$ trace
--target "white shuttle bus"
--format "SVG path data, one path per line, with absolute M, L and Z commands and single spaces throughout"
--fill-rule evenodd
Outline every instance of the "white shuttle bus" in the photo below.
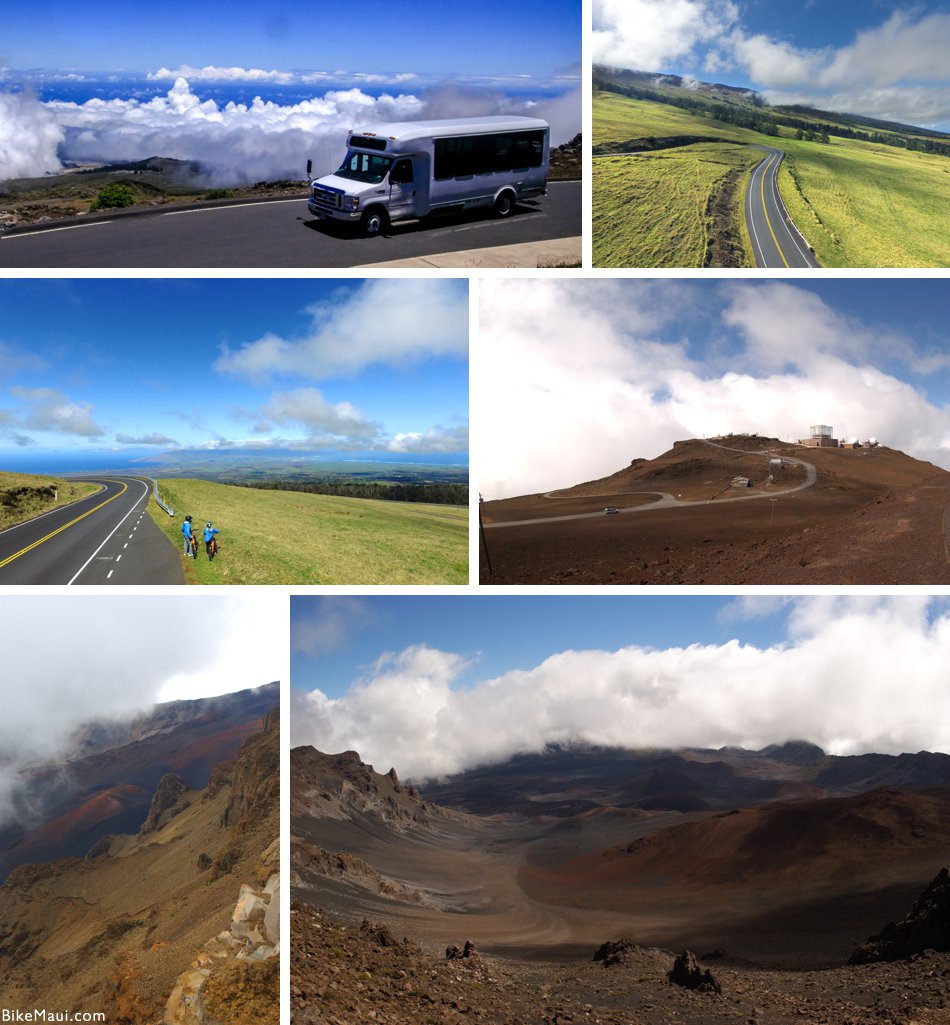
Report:
M 377 124 L 349 132 L 347 153 L 337 172 L 311 181 L 308 210 L 322 219 L 329 218 L 360 224 L 365 235 L 376 235 L 385 230 L 389 222 L 424 217 L 433 212 L 492 207 L 498 216 L 510 216 L 519 200 L 546 194 L 549 153 L 549 125 L 536 118 L 501 116 Z

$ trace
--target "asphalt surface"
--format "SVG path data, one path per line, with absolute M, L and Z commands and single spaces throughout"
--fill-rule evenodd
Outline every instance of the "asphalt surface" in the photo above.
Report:
M 136 478 L 103 477 L 91 479 L 103 489 L 86 498 L 0 532 L 0 584 L 108 585 L 183 584 L 182 556 L 145 512 L 151 485 Z
M 818 268 L 820 264 L 792 223 L 788 220 L 778 192 L 776 173 L 784 155 L 780 149 L 756 146 L 767 154 L 753 171 L 747 189 L 745 203 L 746 219 L 757 268 Z
M 618 508 L 618 513 L 609 515 L 627 515 L 662 509 L 681 508 L 693 506 L 720 505 L 724 503 L 775 498 L 812 487 L 817 479 L 817 471 L 814 465 L 803 460 L 783 455 L 783 459 L 787 462 L 805 467 L 806 473 L 805 481 L 793 487 L 765 492 L 755 492 L 708 500 L 679 500 L 672 493 L 649 490 L 627 492 L 623 494 L 657 496 L 656 502 L 624 508 L 614 506 L 612 502 L 623 496 L 614 493 L 601 496 L 611 501 L 611 507 Z M 601 511 L 560 516 L 542 517 L 513 521 L 483 523 L 484 530 L 537 525 L 592 518 L 603 518 L 606 514 Z M 731 448 L 706 440 L 711 447 L 740 452 L 744 454 L 770 455 L 766 450 L 753 451 Z M 544 497 L 557 498 L 557 492 L 549 492 Z
M 580 181 L 550 182 L 547 196 L 520 204 L 510 218 L 500 219 L 483 212 L 392 225 L 384 237 L 363 238 L 346 226 L 315 219 L 307 209 L 305 197 L 181 210 L 157 209 L 146 214 L 119 215 L 98 223 L 77 219 L 49 224 L 40 229 L 0 234 L 0 267 L 186 268 L 213 267 L 283 268 L 348 267 L 471 248 L 508 245 L 581 235 L 582 189 Z

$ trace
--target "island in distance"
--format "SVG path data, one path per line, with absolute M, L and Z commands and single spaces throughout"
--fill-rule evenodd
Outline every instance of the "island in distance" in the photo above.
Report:
M 480 579 L 483 584 L 929 584 L 950 582 L 944 513 L 950 503 L 950 472 L 869 439 L 837 439 L 829 425 L 815 425 L 798 444 L 747 434 L 679 441 L 656 459 L 637 459 L 611 476 L 551 492 L 485 502 L 480 506 L 482 529 Z
M 637 750 L 579 745 L 557 746 L 417 785 L 375 771 L 353 751 L 328 756 L 311 747 L 294 748 L 291 759 L 292 873 L 292 1020 L 298 1025 L 332 1022 L 536 1023 L 599 1022 L 605 1025 L 665 1025 L 669 1023 L 942 1023 L 950 1021 L 950 894 L 945 867 L 950 836 L 950 755 L 936 753 L 830 756 L 812 743 L 793 741 L 764 748 Z

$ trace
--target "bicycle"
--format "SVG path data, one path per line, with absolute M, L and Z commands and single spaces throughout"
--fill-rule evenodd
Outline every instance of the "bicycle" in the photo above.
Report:
M 207 553 L 210 561 L 213 560 L 218 550 L 218 543 L 215 535 L 206 543 Z
M 196 560 L 198 556 L 197 539 L 193 534 L 190 539 L 190 553 L 192 557 Z

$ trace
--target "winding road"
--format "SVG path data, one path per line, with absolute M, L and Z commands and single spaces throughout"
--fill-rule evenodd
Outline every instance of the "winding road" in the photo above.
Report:
M 82 478 L 100 485 L 101 489 L 92 495 L 9 528 L 0 532 L 0 584 L 108 585 L 183 584 L 182 556 L 146 512 L 151 485 L 137 477 Z
M 788 217 L 778 191 L 776 174 L 784 155 L 782 151 L 771 147 L 756 146 L 752 148 L 764 150 L 766 155 L 753 171 L 746 192 L 745 207 L 747 224 L 757 268 L 816 268 L 821 266 L 802 235 Z
M 627 515 L 662 509 L 717 505 L 732 502 L 742 502 L 765 499 L 772 499 L 812 487 L 817 479 L 817 471 L 814 465 L 801 459 L 783 455 L 784 461 L 805 467 L 806 476 L 803 482 L 790 488 L 704 500 L 679 500 L 672 493 L 648 490 L 623 493 L 634 495 L 657 495 L 659 500 L 647 504 L 618 509 L 618 515 Z M 519 527 L 593 518 L 603 519 L 605 514 L 601 510 L 594 512 L 502 522 L 483 522 L 484 529 L 495 529 L 511 527 Z M 732 448 L 704 440 L 704 444 L 728 451 L 740 452 L 745 455 L 771 456 L 767 450 L 752 451 Z M 599 496 L 594 495 L 582 497 L 600 497 L 614 499 L 621 497 L 616 492 Z M 543 497 L 558 498 L 557 492 L 550 492 Z M 581 496 L 567 496 L 575 499 Z
M 80 218 L 0 234 L 0 267 L 180 268 L 217 267 L 279 268 L 350 267 L 454 251 L 580 236 L 582 221 L 582 186 L 580 181 L 549 181 L 547 197 L 520 203 L 512 217 L 501 219 L 479 213 L 394 224 L 383 237 L 363 238 L 336 224 L 316 220 L 307 210 L 306 197 L 257 202 L 172 208 L 164 207 L 96 219 Z

